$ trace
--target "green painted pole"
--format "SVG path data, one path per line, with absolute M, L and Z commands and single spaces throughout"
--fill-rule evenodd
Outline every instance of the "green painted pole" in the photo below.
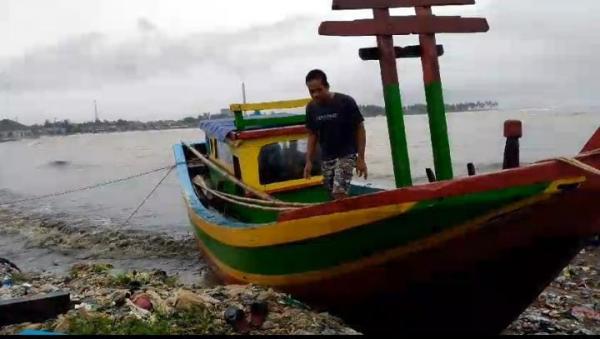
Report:
M 446 114 L 436 44 L 436 39 L 434 34 L 420 34 L 421 57 L 423 72 L 431 138 L 436 176 L 438 180 L 451 180 L 453 177 L 453 173 L 449 142 L 449 138 L 447 128 Z M 431 7 L 416 7 L 416 12 L 417 16 L 432 16 L 432 12 Z
M 393 43 L 393 37 L 391 36 L 377 36 L 377 42 L 380 53 L 380 64 L 388 128 L 396 187 L 406 187 L 412 185 L 412 180 L 404 120 L 404 115 L 399 85 L 395 53 Z M 380 21 L 389 20 L 389 9 L 374 9 L 374 19 Z
M 240 130 L 244 130 L 246 126 L 245 127 L 245 123 L 243 115 L 243 111 L 235 111 L 234 114 L 234 123 L 237 129 Z

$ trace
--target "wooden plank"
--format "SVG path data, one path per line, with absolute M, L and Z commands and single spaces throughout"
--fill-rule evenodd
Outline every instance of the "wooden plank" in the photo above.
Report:
M 319 35 L 338 36 L 358 36 L 391 35 L 427 34 L 446 33 L 469 33 L 486 32 L 490 29 L 486 19 L 482 18 L 471 18 L 453 17 L 435 16 L 427 17 L 407 16 L 405 17 L 393 17 L 386 21 L 377 21 L 373 19 L 366 19 L 350 21 L 327 21 L 320 24 L 319 31 Z
M 55 317 L 60 314 L 66 313 L 70 308 L 70 295 L 68 292 L 60 291 L 44 295 L 0 301 L 0 326 L 27 322 L 38 323 Z
M 373 9 L 392 8 L 409 7 L 437 6 L 456 5 L 471 5 L 475 4 L 475 0 L 333 0 L 332 10 Z
M 234 104 L 230 105 L 230 109 L 232 112 L 255 111 L 275 109 L 287 109 L 303 107 L 310 103 L 311 99 L 307 98 L 305 99 L 290 100 L 282 101 L 264 102 L 260 103 L 238 104 Z
M 421 46 L 417 45 L 410 45 L 412 46 L 400 47 L 394 47 L 395 55 L 396 59 L 403 58 L 417 58 L 421 56 Z M 366 61 L 373 60 L 379 60 L 380 56 L 379 50 L 376 46 L 372 48 L 363 48 L 359 49 L 359 56 L 362 60 Z M 437 45 L 437 52 L 438 56 L 442 56 L 444 53 L 444 49 L 442 45 Z

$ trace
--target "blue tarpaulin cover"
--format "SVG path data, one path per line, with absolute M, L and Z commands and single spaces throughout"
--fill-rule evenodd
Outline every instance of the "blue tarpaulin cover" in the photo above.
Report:
M 214 120 L 204 120 L 199 122 L 199 128 L 205 132 L 207 136 L 215 138 L 220 141 L 225 141 L 229 133 L 236 130 L 235 124 L 233 119 L 216 119 Z

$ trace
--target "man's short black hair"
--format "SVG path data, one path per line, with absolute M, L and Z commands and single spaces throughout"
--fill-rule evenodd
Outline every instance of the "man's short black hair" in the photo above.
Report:
M 327 76 L 322 70 L 318 69 L 314 69 L 309 72 L 306 77 L 306 83 L 307 83 L 313 80 L 321 80 L 322 84 L 326 87 L 329 88 L 329 84 L 327 78 Z

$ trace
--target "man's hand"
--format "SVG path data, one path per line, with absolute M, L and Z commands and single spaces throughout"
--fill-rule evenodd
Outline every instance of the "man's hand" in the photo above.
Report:
M 317 135 L 309 129 L 308 142 L 307 147 L 307 151 L 305 160 L 306 162 L 304 170 L 304 178 L 306 179 L 310 179 L 313 166 L 312 161 L 314 157 L 315 153 L 315 149 L 317 144 L 317 139 L 318 141 Z
M 304 177 L 305 179 L 309 179 L 311 178 L 312 166 L 313 168 L 312 163 L 311 161 L 307 161 L 305 166 L 304 169 Z
M 363 157 L 358 157 L 356 167 L 357 174 L 359 178 L 364 175 L 364 179 L 367 180 L 368 176 L 368 172 L 366 163 Z

